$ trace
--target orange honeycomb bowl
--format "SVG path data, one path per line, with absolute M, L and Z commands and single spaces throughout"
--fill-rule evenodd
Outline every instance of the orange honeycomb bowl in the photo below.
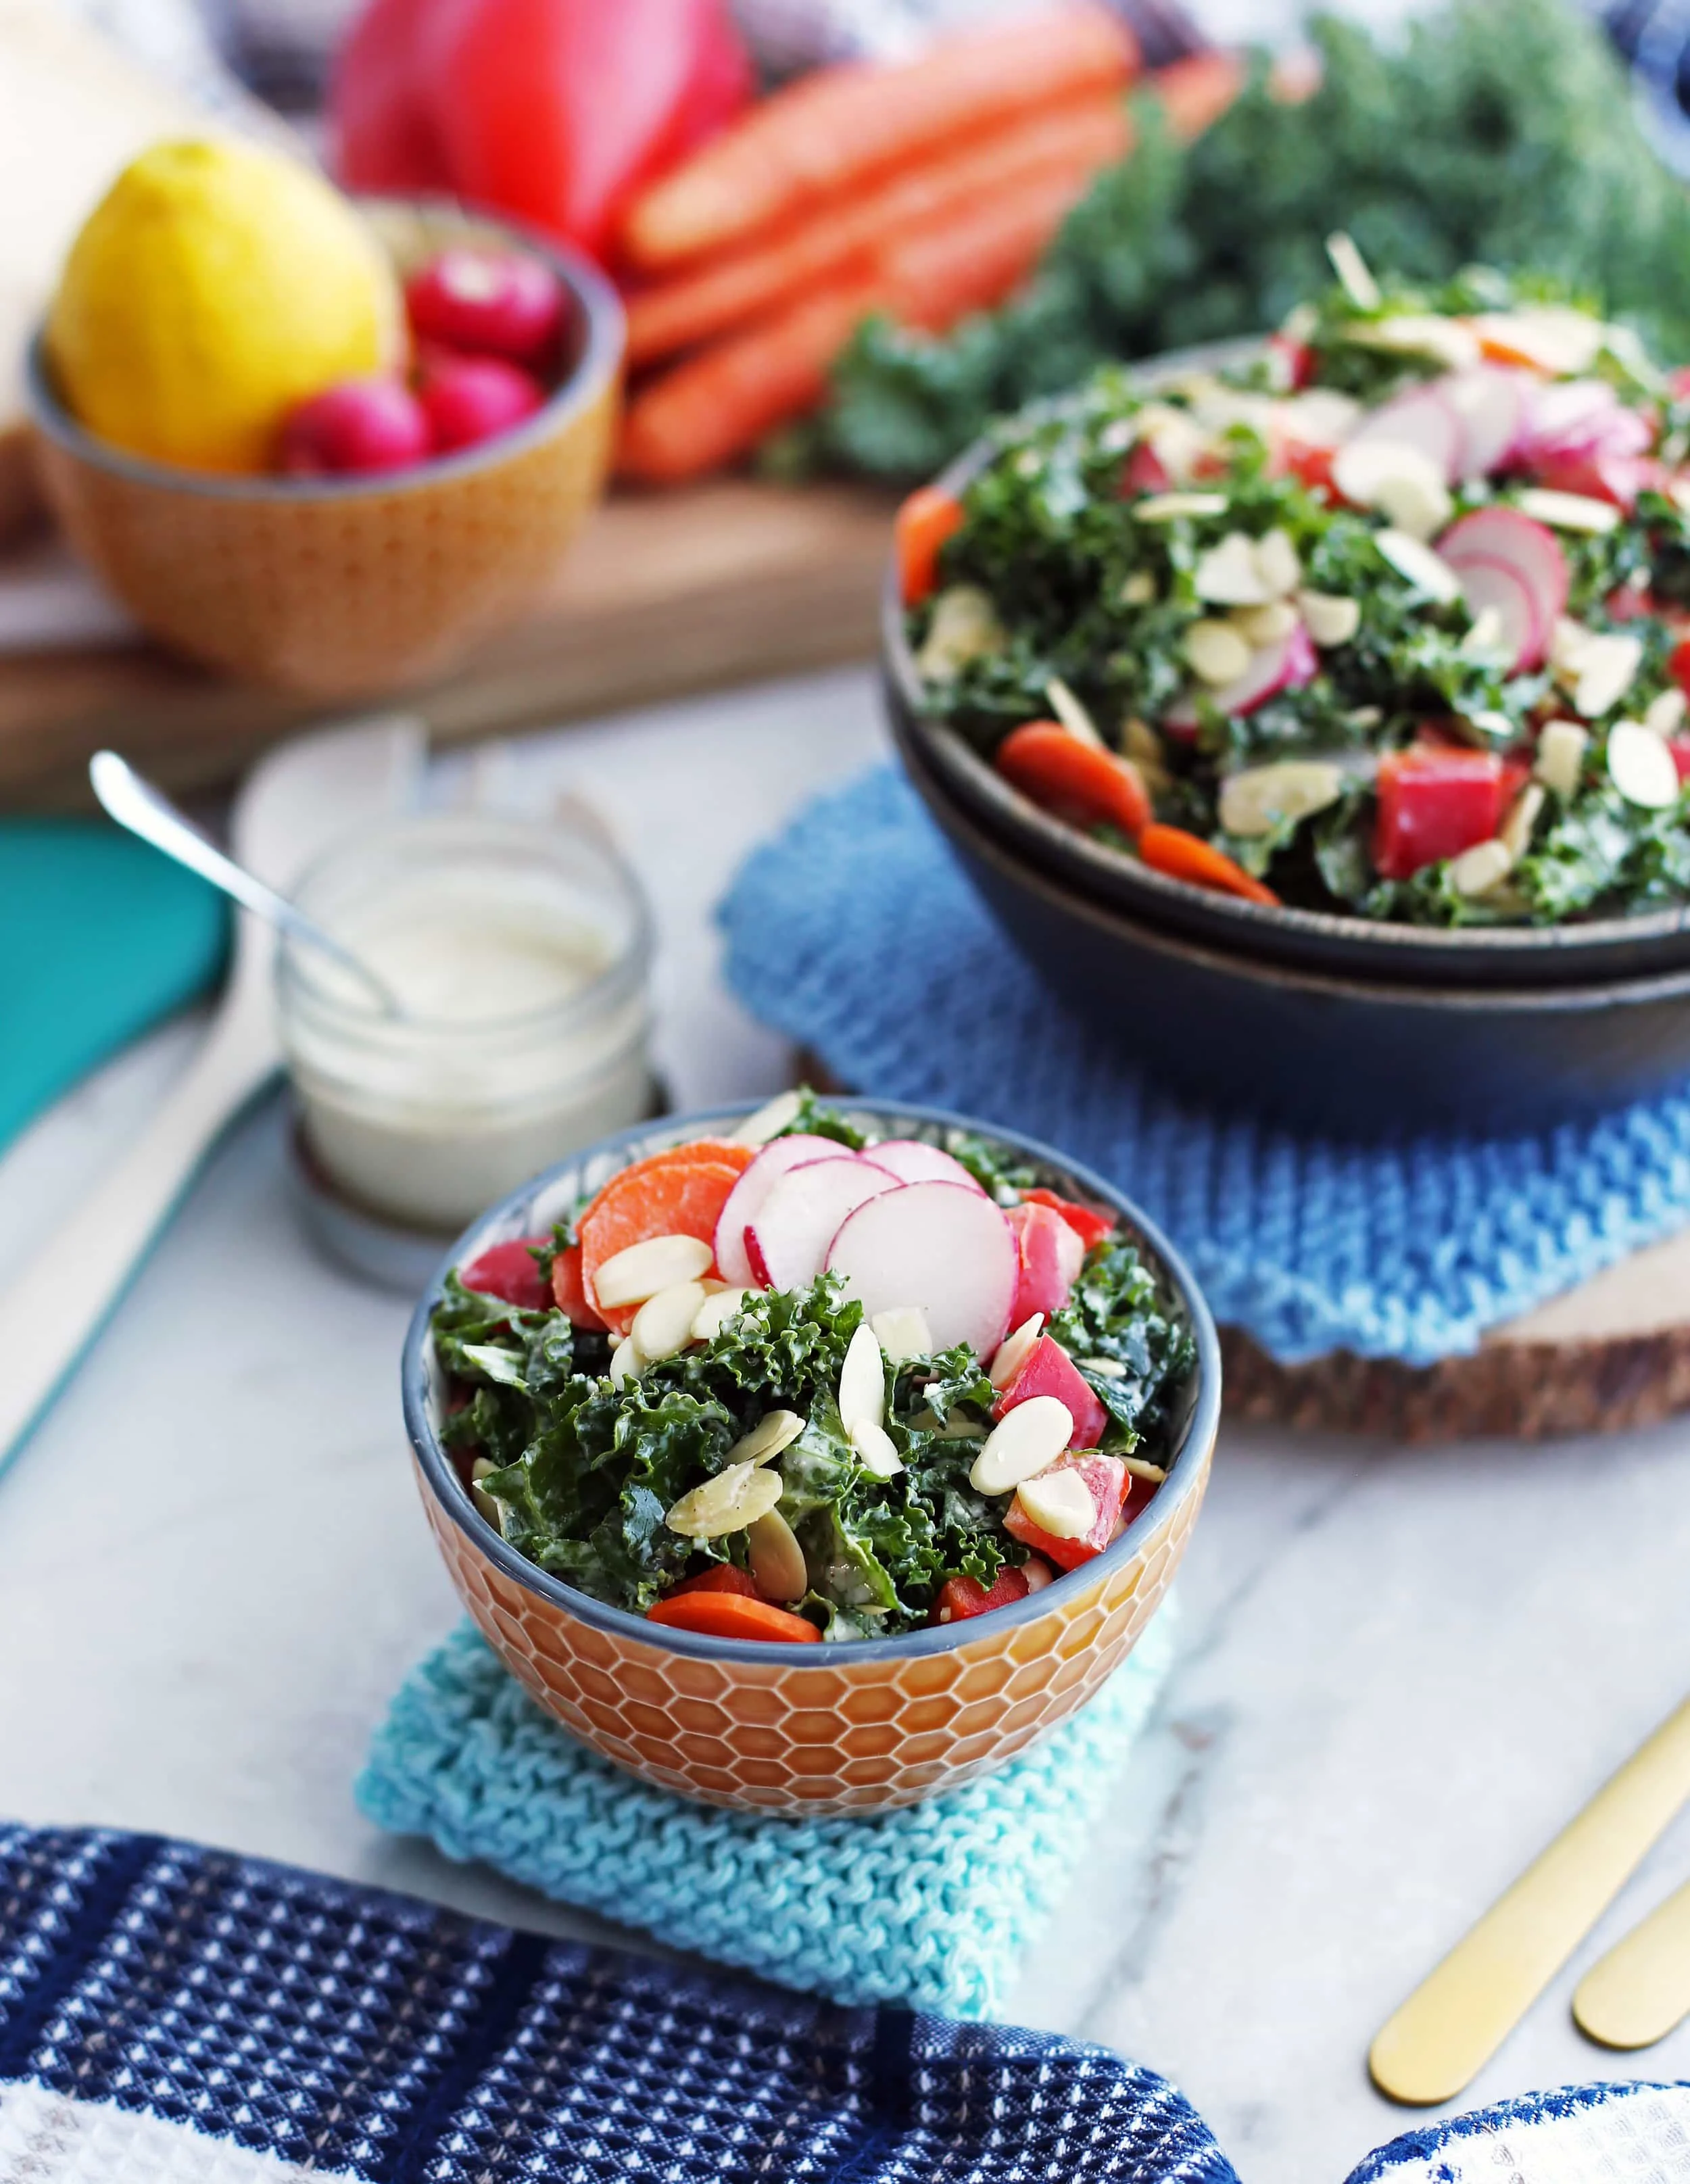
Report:
M 170 649 L 224 673 L 328 699 L 394 689 L 439 675 L 472 644 L 533 609 L 549 588 L 563 556 L 601 494 L 609 468 L 619 402 L 624 321 L 614 290 L 583 258 L 547 240 L 441 205 L 372 201 L 362 209 L 404 274 L 446 244 L 467 242 L 519 248 L 545 259 L 572 297 L 574 355 L 547 403 L 517 430 L 411 470 L 346 479 L 230 476 L 188 471 L 134 457 L 86 433 L 58 401 L 38 336 L 29 357 L 28 392 L 38 472 L 55 516 L 77 550 L 143 627 Z
M 455 1585 L 485 1637 L 535 1700 L 583 1744 L 645 1780 L 706 1803 L 798 1814 L 857 1811 L 911 1804 L 1003 1765 L 1085 1703 L 1126 1658 L 1167 1592 L 1202 1502 L 1219 1415 L 1220 1366 L 1213 1322 L 1188 1272 L 1162 1234 L 1102 1179 L 1040 1144 L 934 1110 L 852 1100 L 845 1111 L 883 1137 L 966 1127 L 1015 1159 L 1033 1162 L 1059 1191 L 1114 1208 L 1177 1297 L 1196 1336 L 1197 1357 L 1167 1479 L 1139 1517 L 1101 1556 L 1023 1601 L 979 1618 L 890 1638 L 818 1646 L 725 1641 L 656 1626 L 554 1579 L 516 1553 L 478 1513 L 438 1437 L 445 1395 L 429 1324 L 446 1271 L 503 1238 L 540 1233 L 622 1166 L 660 1148 L 730 1129 L 747 1109 L 722 1109 L 628 1132 L 564 1164 L 512 1195 L 459 1240 L 413 1318 L 402 1363 L 404 1410 L 425 1508 Z

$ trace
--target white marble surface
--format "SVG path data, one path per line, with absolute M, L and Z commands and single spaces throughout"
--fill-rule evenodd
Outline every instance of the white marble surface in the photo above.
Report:
M 1204 2110 L 1248 2184 L 1336 2184 L 1368 2149 L 1414 2120 L 1370 2092 L 1362 2061 L 1371 2031 L 1436 1957 L 1682 1695 L 1690 1677 L 1690 1424 L 1604 1442 L 1412 1451 L 1228 1430 L 1184 1583 L 1185 1649 L 1165 1705 L 1104 1830 L 1074 1847 L 1075 1893 L 1029 1959 L 1012 2014 L 1111 2043 L 1173 2075 Z M 225 1145 L 84 1368 L 0 1487 L 0 1811 L 27 1819 L 161 1829 L 404 1886 L 471 1909 L 567 1930 L 607 1931 L 368 1828 L 349 1796 L 366 1738 L 401 1670 L 454 1619 L 454 1605 L 413 1499 L 397 1412 L 402 1301 L 359 1288 L 313 1258 L 287 1202 L 275 1102 Z M 880 743 L 869 678 L 844 674 L 540 740 L 482 769 L 494 795 L 574 788 L 607 812 L 641 867 L 659 906 L 663 1060 L 681 1102 L 760 1090 L 778 1081 L 785 1058 L 721 990 L 708 911 L 739 854 L 817 783 L 852 772 Z M 14 1251 L 120 1141 L 179 1065 L 192 1027 L 176 1026 L 65 1102 L 0 1162 L 0 1239 Z M 1604 2056 L 1576 2036 L 1566 2008 L 1577 1970 L 1690 1870 L 1690 1822 L 1680 1822 L 1578 1960 L 1472 2090 L 1470 2101 L 1604 2075 L 1690 2076 L 1690 2030 L 1634 2059 Z

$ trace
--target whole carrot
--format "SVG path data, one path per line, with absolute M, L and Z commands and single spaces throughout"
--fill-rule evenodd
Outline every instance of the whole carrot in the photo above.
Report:
M 987 193 L 1067 173 L 1088 177 L 1126 155 L 1132 136 L 1122 100 L 1112 94 L 1063 103 L 1009 122 L 914 168 L 901 171 L 859 198 L 823 207 L 795 226 L 628 298 L 627 359 L 634 367 L 693 346 L 840 271 L 865 265 L 890 237 L 952 214 L 966 214 Z
M 1137 47 L 1124 25 L 1096 0 L 1068 0 L 1032 15 L 940 40 L 910 62 L 888 65 L 853 64 L 817 72 L 762 102 L 742 121 L 636 199 L 623 227 L 622 248 L 635 267 L 653 271 L 706 251 L 726 248 L 949 142 L 1044 104 L 1126 85 L 1137 69 Z

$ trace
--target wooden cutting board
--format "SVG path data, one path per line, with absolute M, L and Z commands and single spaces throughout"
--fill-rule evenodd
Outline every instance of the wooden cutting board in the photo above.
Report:
M 533 619 L 491 643 L 438 684 L 393 695 L 423 715 L 439 743 L 494 735 L 617 710 L 703 689 L 873 657 L 878 591 L 890 540 L 891 501 L 878 493 L 836 487 L 781 488 L 724 480 L 680 493 L 614 497 L 598 514 L 560 571 L 554 594 Z M 265 745 L 323 711 L 320 704 L 219 680 L 137 641 L 0 655 L 0 809 L 70 807 L 86 801 L 86 763 L 92 751 L 110 743 L 164 783 L 180 790 L 226 783 Z

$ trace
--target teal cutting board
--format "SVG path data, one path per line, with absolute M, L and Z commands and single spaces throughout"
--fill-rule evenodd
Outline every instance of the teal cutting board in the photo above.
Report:
M 0 1148 L 82 1076 L 144 1030 L 207 989 L 221 970 L 228 940 L 226 905 L 208 885 L 107 822 L 70 819 L 0 819 Z

